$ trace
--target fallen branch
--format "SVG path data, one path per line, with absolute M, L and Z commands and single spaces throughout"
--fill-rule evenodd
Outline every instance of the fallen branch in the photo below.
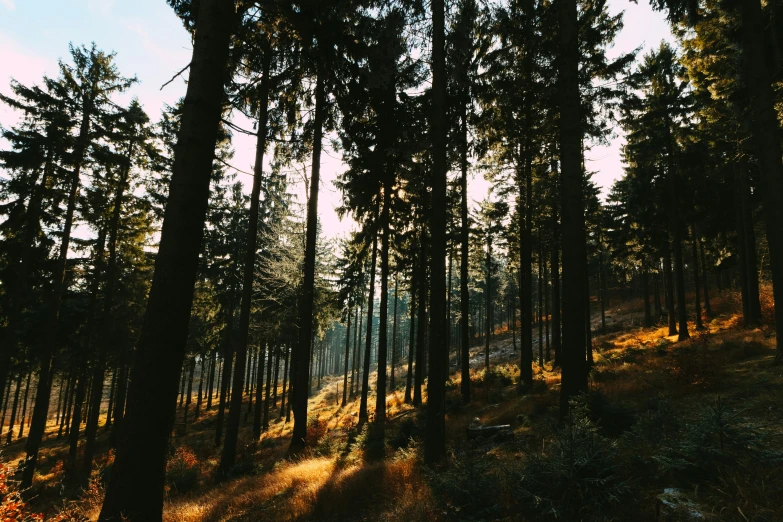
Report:
M 480 436 L 491 436 L 499 432 L 506 430 L 510 430 L 511 426 L 507 424 L 503 425 L 488 426 L 472 427 L 467 427 L 467 439 L 474 439 Z

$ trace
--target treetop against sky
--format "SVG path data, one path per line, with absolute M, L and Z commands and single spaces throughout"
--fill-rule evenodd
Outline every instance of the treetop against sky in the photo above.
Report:
M 28 85 L 40 82 L 43 75 L 57 76 L 57 59 L 67 58 L 68 43 L 79 45 L 95 42 L 99 48 L 117 53 L 116 62 L 123 75 L 137 75 L 140 82 L 117 99 L 126 104 L 136 96 L 152 119 L 156 119 L 166 104 L 172 105 L 185 94 L 186 85 L 183 76 L 160 88 L 189 62 L 192 49 L 190 38 L 177 17 L 164 0 L 140 0 L 133 2 L 118 2 L 114 0 L 51 1 L 33 0 L 0 0 L 0 93 L 9 94 L 9 80 L 13 78 Z M 610 0 L 611 12 L 625 11 L 624 26 L 609 54 L 613 57 L 642 46 L 645 51 L 657 46 L 662 39 L 671 41 L 671 35 L 662 13 L 652 11 L 647 2 L 633 3 L 626 0 Z M 331 237 L 342 236 L 355 225 L 350 216 L 340 220 L 335 211 L 342 197 L 332 183 L 345 168 L 339 153 L 326 146 L 322 158 L 320 217 L 324 232 Z M 604 194 L 622 174 L 621 147 L 624 140 L 618 135 L 607 145 L 594 145 L 586 154 L 587 168 L 595 173 L 594 179 Z M 252 178 L 243 172 L 251 172 L 255 151 L 255 137 L 235 132 L 232 141 L 235 152 L 231 164 L 240 170 L 239 177 L 249 193 Z M 300 165 L 289 174 L 294 193 L 304 203 L 304 173 L 309 171 L 309 165 Z M 476 172 L 469 185 L 470 198 L 476 202 L 486 197 L 490 185 Z M 8 128 L 20 117 L 7 106 L 0 104 L 0 123 Z M 252 123 L 241 115 L 233 122 L 244 129 L 252 129 Z

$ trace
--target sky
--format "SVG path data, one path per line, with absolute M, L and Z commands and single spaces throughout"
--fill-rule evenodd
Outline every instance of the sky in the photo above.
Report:
M 101 50 L 116 52 L 116 63 L 123 76 L 136 76 L 139 82 L 117 100 L 125 105 L 136 96 L 154 122 L 166 104 L 173 104 L 185 94 L 186 83 L 179 77 L 161 90 L 162 85 L 189 63 L 192 51 L 190 37 L 165 0 L 0 0 L 0 93 L 9 94 L 9 80 L 13 78 L 27 85 L 39 83 L 44 75 L 57 76 L 59 59 L 68 60 L 68 44 L 87 45 L 94 41 Z M 645 0 L 634 3 L 627 0 L 609 0 L 610 13 L 625 11 L 624 27 L 608 54 L 610 58 L 642 46 L 645 51 L 672 37 L 661 13 L 653 12 Z M 334 209 L 341 204 L 341 195 L 332 183 L 344 169 L 339 153 L 325 147 L 321 165 L 322 182 L 319 200 L 319 213 L 324 232 L 330 237 L 342 237 L 356 225 L 350 218 L 339 219 Z M 620 150 L 624 139 L 619 135 L 612 138 L 609 146 L 596 146 L 586 152 L 586 167 L 595 173 L 593 180 L 601 187 L 603 195 L 622 174 Z M 233 144 L 235 155 L 231 163 L 238 169 L 248 172 L 253 170 L 255 140 L 250 136 L 235 134 Z M 469 196 L 475 202 L 485 198 L 490 187 L 479 172 L 469 180 Z M 0 125 L 8 127 L 20 117 L 6 106 L 0 103 Z M 290 181 L 299 183 L 291 189 L 304 202 L 300 176 Z M 249 175 L 239 173 L 238 177 L 249 193 L 251 180 Z M 236 120 L 241 127 L 250 128 L 249 121 Z M 7 147 L 7 143 L 0 142 L 0 147 Z

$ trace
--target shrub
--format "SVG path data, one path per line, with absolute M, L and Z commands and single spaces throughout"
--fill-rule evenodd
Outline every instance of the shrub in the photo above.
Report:
M 187 493 L 196 487 L 199 481 L 200 471 L 198 464 L 198 459 L 191 449 L 186 446 L 177 447 L 173 456 L 167 463 L 167 472 L 166 476 L 168 488 L 173 490 L 181 494 Z
M 45 519 L 43 514 L 30 512 L 19 491 L 11 478 L 12 472 L 8 465 L 0 463 L 0 519 L 4 522 L 34 522 L 47 520 L 49 522 L 64 522 L 66 519 L 59 514 L 52 518 Z
M 557 433 L 546 449 L 530 455 L 522 472 L 518 474 L 517 485 L 522 508 L 535 519 L 602 520 L 631 493 L 629 485 L 621 475 L 615 453 L 615 443 L 602 437 L 591 417 L 588 397 L 582 396 L 571 401 L 570 419 Z

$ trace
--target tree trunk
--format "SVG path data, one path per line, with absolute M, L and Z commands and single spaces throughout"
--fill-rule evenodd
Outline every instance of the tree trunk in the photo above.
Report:
M 15 424 L 17 411 L 23 376 L 21 372 L 20 372 L 17 379 L 14 395 L 13 406 L 12 404 L 11 414 L 8 433 L 6 443 L 9 444 L 12 442 L 13 436 L 13 431 Z M 0 432 L 2 431 L 0 428 Z
M 28 399 L 28 395 L 29 391 L 32 372 L 28 372 L 27 375 L 24 395 L 23 398 L 22 412 L 19 431 L 18 438 L 19 439 L 23 438 L 27 409 Z
M 360 424 L 368 421 L 368 401 L 369 379 L 371 356 L 371 350 L 373 317 L 375 281 L 375 277 L 377 258 L 377 228 L 373 234 L 373 241 L 369 289 L 365 349 L 364 354 L 361 397 L 360 401 L 359 420 Z M 376 219 L 372 226 L 377 227 L 377 211 L 376 209 Z
M 185 355 L 188 326 L 209 195 L 209 187 L 224 94 L 231 35 L 237 18 L 233 3 L 222 0 L 200 0 L 199 5 L 187 93 L 185 97 L 158 253 L 144 321 L 138 343 L 129 392 L 126 416 L 99 520 L 105 522 L 123 517 L 130 521 L 156 521 L 162 518 L 166 457 L 169 437 L 174 423 L 177 376 Z
M 264 373 L 265 343 L 262 342 L 259 348 L 258 365 L 256 380 L 256 408 L 254 412 L 253 429 L 253 436 L 254 440 L 258 440 L 260 438 L 262 427 L 263 395 Z
M 75 209 L 80 181 L 80 170 L 83 162 L 89 136 L 91 105 L 85 101 L 83 108 L 83 118 L 75 152 L 75 166 L 71 179 L 67 206 L 58 257 L 53 272 L 54 288 L 47 305 L 46 322 L 40 357 L 40 366 L 38 384 L 32 418 L 25 449 L 26 457 L 20 485 L 23 490 L 32 486 L 40 446 L 45 431 L 51 391 L 52 363 L 56 345 L 61 301 L 67 289 L 66 274 L 66 267 Z
M 446 291 L 445 270 L 447 204 L 447 132 L 446 115 L 447 105 L 445 42 L 445 9 L 444 0 L 432 0 L 432 116 L 430 128 L 431 134 L 433 168 L 432 177 L 431 259 L 430 327 L 428 378 L 428 398 L 426 430 L 424 440 L 424 462 L 430 465 L 440 462 L 446 455 L 445 434 L 445 389 L 446 373 L 444 353 L 448 349 L 445 320 Z
M 561 357 L 562 371 L 560 410 L 562 419 L 568 411 L 570 398 L 587 390 L 587 372 L 584 354 L 585 338 L 584 288 L 586 251 L 583 194 L 581 110 L 580 106 L 578 18 L 576 0 L 558 0 L 559 6 L 558 12 L 560 36 L 559 71 L 560 105 L 560 130 L 561 184 L 563 290 L 562 302 L 563 310 L 563 353 Z
M 307 209 L 307 225 L 305 250 L 303 291 L 300 309 L 300 340 L 297 346 L 296 363 L 297 374 L 294 383 L 295 392 L 293 408 L 294 412 L 294 425 L 291 443 L 288 451 L 290 455 L 298 454 L 306 444 L 307 407 L 309 384 L 309 364 L 311 357 L 311 340 L 313 336 L 313 311 L 318 213 L 318 194 L 320 182 L 320 159 L 322 146 L 321 142 L 322 138 L 326 99 L 324 73 L 319 70 L 315 88 L 315 103 L 312 168 Z
M 406 379 L 406 386 L 404 398 L 404 403 L 409 404 L 412 402 L 412 395 L 413 365 L 415 349 L 415 330 L 416 296 L 418 289 L 418 284 L 417 277 L 418 271 L 415 254 L 411 263 L 411 279 L 409 316 L 409 327 L 408 360 Z
M 651 327 L 653 323 L 652 318 L 650 301 L 649 284 L 649 274 L 645 264 L 643 262 L 642 271 L 642 284 L 643 288 L 644 310 L 644 327 Z
M 352 314 L 351 304 L 349 300 L 349 305 L 347 313 L 348 320 L 347 324 L 345 348 L 344 363 L 343 393 L 342 402 L 342 407 L 345 407 L 347 403 L 348 371 L 349 361 L 351 324 Z
M 704 329 L 702 321 L 700 296 L 699 279 L 698 260 L 696 240 L 696 232 L 695 225 L 691 224 L 691 240 L 694 278 L 695 298 L 695 307 L 696 329 L 700 330 Z
M 291 348 L 290 350 L 290 345 L 286 345 L 285 358 L 283 380 L 282 390 L 281 395 L 281 399 L 280 418 L 282 418 L 285 410 L 286 402 L 286 388 L 289 381 L 289 363 Z
M 273 349 L 271 345 L 267 345 L 268 356 L 267 357 L 267 366 L 266 389 L 266 395 L 264 405 L 263 425 L 262 426 L 263 431 L 267 430 L 269 426 L 270 391 L 271 391 L 273 356 Z
M 247 241 L 243 270 L 243 281 L 236 360 L 233 379 L 233 388 L 226 429 L 226 435 L 218 471 L 226 474 L 235 463 L 242 404 L 243 390 L 249 333 L 252 296 L 253 278 L 255 266 L 257 243 L 261 182 L 265 149 L 266 150 L 270 67 L 271 59 L 269 50 L 267 46 L 264 50 L 263 69 L 260 88 L 258 126 L 253 185 L 251 192 Z
M 485 371 L 488 376 L 490 368 L 490 356 L 491 318 L 491 255 L 492 240 L 490 231 L 492 224 L 491 219 L 488 224 L 487 235 L 486 268 L 486 297 L 485 338 Z
M 553 367 L 560 367 L 561 341 L 561 322 L 560 289 L 560 278 L 559 255 L 558 233 L 557 202 L 555 198 L 553 205 L 552 234 L 553 234 L 550 263 L 551 267 L 552 291 L 552 349 L 554 353 Z
M 427 292 L 426 253 L 425 239 L 422 235 L 421 242 L 421 251 L 418 259 L 419 267 L 418 283 L 419 287 L 418 294 L 418 303 L 417 322 L 415 363 L 412 404 L 419 407 L 422 403 L 422 386 L 424 375 L 424 366 L 425 334 L 427 326 L 426 311 Z
M 189 408 L 191 404 L 192 400 L 192 388 L 195 370 L 195 359 L 191 359 L 188 364 L 189 370 L 187 385 L 187 394 L 185 402 L 185 407 L 183 417 L 183 433 L 187 433 L 187 428 Z
M 665 284 L 665 299 L 668 316 L 669 336 L 677 335 L 677 327 L 674 304 L 674 286 L 671 267 L 671 260 L 668 240 L 665 240 L 663 247 L 663 268 Z
M 398 273 L 395 271 L 395 280 L 394 303 L 393 313 L 392 334 L 392 360 L 390 378 L 389 390 L 393 392 L 396 388 L 395 375 L 395 369 L 398 363 L 397 334 L 398 327 L 397 322 L 398 296 Z
M 779 126 L 770 72 L 765 62 L 768 45 L 765 39 L 765 24 L 760 0 L 747 0 L 739 3 L 741 16 L 742 50 L 745 73 L 744 78 L 751 102 L 751 128 L 758 155 L 761 178 L 761 190 L 767 237 L 769 248 L 775 306 L 775 322 L 777 331 L 783 331 L 783 281 L 783 192 L 783 164 L 781 160 L 781 147 L 779 139 Z M 777 335 L 776 340 L 778 362 L 783 358 L 783 335 Z
M 706 262 L 704 246 L 703 242 L 699 241 L 698 235 L 695 239 L 699 245 L 700 253 L 700 259 L 702 271 L 703 283 L 704 290 L 705 312 L 708 317 L 712 316 L 712 312 L 709 299 L 709 295 L 708 274 L 706 268 Z

